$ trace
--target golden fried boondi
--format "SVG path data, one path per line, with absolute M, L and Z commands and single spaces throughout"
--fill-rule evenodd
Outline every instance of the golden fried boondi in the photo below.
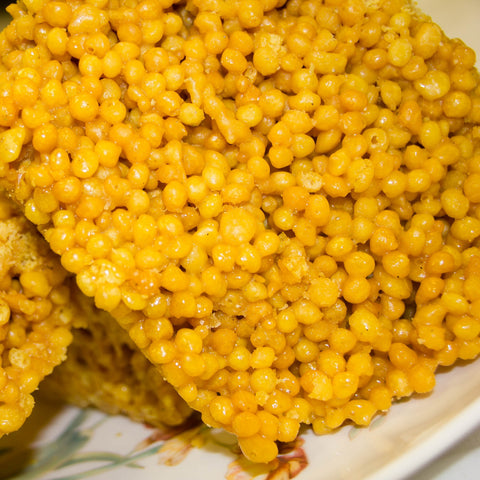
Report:
M 32 394 L 37 388 L 40 381 L 65 359 L 66 350 L 72 339 L 70 330 L 74 321 L 74 308 L 70 303 L 70 290 L 65 281 L 68 274 L 61 266 L 58 258 L 49 249 L 46 243 L 24 217 L 1 195 L 0 202 L 0 436 L 18 430 L 30 414 L 34 405 Z
M 0 151 L 2 183 L 75 277 L 81 290 L 115 318 L 145 355 L 207 424 L 236 433 L 245 456 L 257 462 L 271 461 L 277 454 L 277 441 L 293 441 L 302 423 L 311 424 L 316 433 L 326 433 L 348 421 L 364 426 L 395 399 L 432 391 L 437 366 L 477 357 L 480 351 L 480 156 L 479 143 L 480 99 L 474 52 L 460 41 L 447 39 L 439 27 L 404 0 L 230 1 L 107 0 L 77 1 L 26 0 L 8 8 L 14 19 L 0 37 Z

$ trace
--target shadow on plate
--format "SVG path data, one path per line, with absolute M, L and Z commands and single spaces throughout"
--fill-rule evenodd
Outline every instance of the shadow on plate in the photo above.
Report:
M 27 420 L 22 428 L 18 431 L 4 437 L 0 441 L 0 480 L 8 479 L 21 474 L 33 461 L 35 457 L 35 452 L 34 445 L 41 433 L 57 414 L 59 410 L 59 405 L 51 403 L 39 402 L 35 407 L 32 414 Z M 22 448 L 17 447 L 22 444 Z

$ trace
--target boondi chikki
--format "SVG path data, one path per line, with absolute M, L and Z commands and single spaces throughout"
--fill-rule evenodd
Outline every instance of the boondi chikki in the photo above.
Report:
M 246 457 L 264 463 L 277 456 L 277 443 L 294 440 L 302 423 L 311 424 L 315 433 L 326 433 L 349 421 L 363 426 L 397 399 L 433 390 L 436 367 L 479 356 L 480 348 L 480 160 L 479 139 L 480 99 L 474 52 L 460 41 L 447 39 L 440 28 L 405 0 L 246 0 L 230 1 L 108 0 L 72 1 L 26 0 L 8 8 L 13 20 L 0 37 L 0 152 L 2 185 L 36 225 L 68 271 L 75 274 L 80 289 L 117 320 L 148 359 L 207 424 L 234 432 Z

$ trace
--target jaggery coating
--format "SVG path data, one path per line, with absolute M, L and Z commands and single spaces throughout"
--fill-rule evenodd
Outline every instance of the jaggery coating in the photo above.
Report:
M 480 353 L 480 158 L 479 141 L 480 99 L 474 52 L 460 41 L 447 39 L 440 28 L 405 0 L 243 0 L 231 1 L 107 0 L 75 1 L 28 0 L 8 8 L 14 19 L 0 37 L 0 152 L 2 185 L 21 206 L 27 218 L 36 224 L 83 292 L 114 317 L 153 364 L 206 423 L 236 433 L 245 456 L 257 462 L 271 461 L 277 453 L 277 441 L 293 441 L 302 423 L 311 424 L 315 433 L 326 433 L 349 421 L 363 426 L 396 399 L 433 390 L 436 367 L 475 357 Z

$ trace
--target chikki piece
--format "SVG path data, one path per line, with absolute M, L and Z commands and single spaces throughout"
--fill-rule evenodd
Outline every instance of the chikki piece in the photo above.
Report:
M 8 8 L 14 19 L 0 37 L 2 68 L 0 75 L 0 173 L 4 186 L 38 227 L 69 272 L 74 272 L 80 289 L 116 319 L 139 348 L 207 424 L 234 432 L 246 457 L 266 463 L 277 455 L 277 441 L 293 441 L 301 423 L 311 424 L 316 433 L 328 432 L 347 421 L 364 425 L 396 399 L 432 390 L 437 366 L 477 357 L 480 351 L 480 154 L 479 143 L 480 99 L 474 52 L 460 41 L 447 39 L 440 28 L 404 0 L 237 0 L 229 1 L 109 0 L 75 1 L 26 0 Z
M 0 201 L 0 436 L 18 430 L 30 414 L 34 405 L 32 394 L 42 379 L 51 372 L 53 368 L 64 360 L 67 348 L 72 338 L 70 331 L 74 318 L 74 309 L 69 303 L 70 288 L 64 283 L 68 273 L 61 267 L 59 259 L 50 250 L 48 245 L 29 222 L 2 197 Z
M 66 361 L 56 368 L 52 374 L 43 381 L 39 392 L 41 396 L 56 401 L 61 400 L 82 407 L 93 406 L 109 414 L 124 414 L 136 421 L 156 426 L 179 425 L 189 417 L 192 411 L 171 386 L 162 377 L 158 371 L 137 348 L 124 330 L 120 328 L 110 315 L 95 308 L 92 301 L 75 289 L 72 294 L 80 306 L 78 314 L 85 322 L 85 327 L 72 329 L 73 341 L 68 349 Z

